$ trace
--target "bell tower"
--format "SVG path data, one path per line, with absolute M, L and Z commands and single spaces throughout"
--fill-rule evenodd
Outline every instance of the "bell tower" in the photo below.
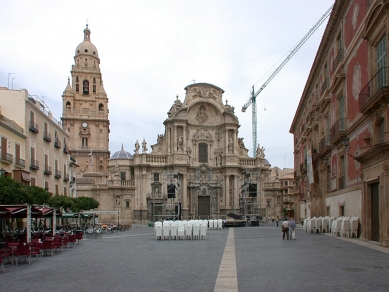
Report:
M 62 118 L 63 124 L 69 133 L 70 137 L 67 145 L 73 155 L 77 160 L 78 165 L 77 174 L 84 172 L 107 172 L 108 160 L 110 156 L 109 147 L 109 137 L 108 98 L 103 86 L 102 76 L 99 65 L 100 61 L 96 47 L 92 44 L 90 36 L 91 32 L 86 24 L 83 42 L 78 45 L 75 52 L 74 61 L 71 72 L 71 78 L 68 78 L 68 83 L 62 96 L 63 102 L 63 113 Z

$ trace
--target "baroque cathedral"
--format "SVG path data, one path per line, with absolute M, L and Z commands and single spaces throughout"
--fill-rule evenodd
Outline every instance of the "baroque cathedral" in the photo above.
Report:
M 63 113 L 62 120 L 70 135 L 70 150 L 77 162 L 78 167 L 75 185 L 78 196 L 86 196 L 94 198 L 100 203 L 99 210 L 119 211 L 119 216 L 110 214 L 100 215 L 99 221 L 110 223 L 119 220 L 120 224 L 143 223 L 165 219 L 223 218 L 230 213 L 253 216 L 265 216 L 267 203 L 264 192 L 264 184 L 270 180 L 271 165 L 265 158 L 264 149 L 258 147 L 255 159 L 248 156 L 248 151 L 239 135 L 239 122 L 232 106 L 222 100 L 224 91 L 215 85 L 204 83 L 195 83 L 185 87 L 185 98 L 182 102 L 177 96 L 168 112 L 164 123 L 165 131 L 156 137 L 156 144 L 148 146 L 146 140 L 123 141 L 135 143 L 133 153 L 127 152 L 124 147 L 110 156 L 109 145 L 109 135 L 108 98 L 104 89 L 97 48 L 92 44 L 90 37 L 91 33 L 87 25 L 84 31 L 84 40 L 76 49 L 71 75 L 63 95 Z

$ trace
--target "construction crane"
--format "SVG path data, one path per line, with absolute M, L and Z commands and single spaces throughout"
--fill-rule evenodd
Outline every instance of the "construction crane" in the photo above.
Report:
M 253 157 L 257 156 L 256 155 L 257 141 L 257 109 L 256 100 L 257 96 L 261 93 L 270 82 L 279 72 L 293 56 L 303 45 L 310 37 L 320 26 L 330 14 L 332 10 L 333 6 L 333 4 L 325 13 L 318 21 L 300 41 L 291 51 L 278 67 L 274 71 L 261 87 L 255 92 L 253 84 L 252 88 L 251 95 L 248 101 L 244 104 L 242 108 L 242 112 L 245 112 L 252 103 L 252 129 L 253 151 Z

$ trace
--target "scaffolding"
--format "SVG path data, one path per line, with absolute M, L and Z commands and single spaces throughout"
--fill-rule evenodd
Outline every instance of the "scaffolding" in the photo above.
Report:
M 258 221 L 258 216 L 260 215 L 256 208 L 258 204 L 258 181 L 256 177 L 254 184 L 251 177 L 256 176 L 260 173 L 260 170 L 247 170 L 243 172 L 243 183 L 241 189 L 239 200 L 239 205 L 241 212 L 246 220 L 249 219 L 249 221 Z

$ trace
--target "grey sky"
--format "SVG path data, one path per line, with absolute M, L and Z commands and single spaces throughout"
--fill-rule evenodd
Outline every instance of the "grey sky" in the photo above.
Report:
M 225 91 L 223 100 L 234 106 L 241 125 L 239 133 L 252 156 L 251 106 L 245 113 L 240 112 L 243 105 L 248 99 L 251 87 L 259 88 L 266 79 L 265 74 L 269 74 L 319 19 L 332 4 L 333 0 L 280 0 L 234 1 L 230 0 L 210 1 L 57 1 L 13 1 L 3 0 L 0 12 L 0 35 L 2 42 L 0 49 L 0 86 L 13 85 L 14 89 L 26 88 L 32 95 L 42 96 L 58 120 L 62 112 L 62 95 L 67 83 L 77 45 L 83 41 L 83 30 L 88 18 L 92 42 L 97 48 L 101 62 L 100 66 L 106 91 L 108 95 L 111 125 L 110 144 L 111 153 L 120 149 L 122 142 L 127 151 L 133 153 L 135 141 L 146 139 L 148 145 L 155 144 L 158 135 L 164 132 L 163 122 L 177 94 L 183 102 L 185 93 L 184 87 L 196 81 L 214 84 Z M 325 27 L 327 20 L 257 98 L 258 131 L 258 143 L 266 149 L 265 153 L 272 166 L 293 168 L 293 139 L 289 129 Z M 9 77 L 8 73 L 17 73 Z

